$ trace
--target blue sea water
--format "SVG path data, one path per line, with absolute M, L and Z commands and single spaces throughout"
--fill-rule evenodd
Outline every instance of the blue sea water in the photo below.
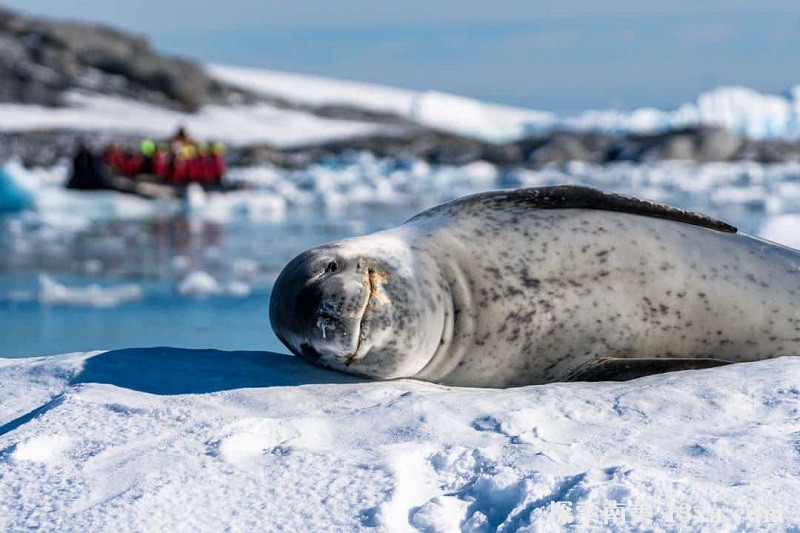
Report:
M 247 198 L 257 207 L 265 200 L 285 199 L 285 211 L 277 210 L 275 218 L 261 219 L 245 204 L 228 205 L 219 219 L 220 198 L 203 205 L 209 212 L 187 210 L 150 210 L 143 216 L 120 198 L 74 194 L 66 195 L 43 182 L 41 196 L 46 200 L 57 194 L 56 207 L 0 215 L 0 357 L 16 358 L 79 351 L 168 345 L 179 348 L 285 351 L 269 325 L 269 300 L 272 284 L 283 266 L 298 253 L 312 246 L 397 225 L 425 207 L 466 193 L 500 187 L 581 184 L 657 200 L 722 218 L 755 235 L 772 216 L 800 212 L 800 167 L 796 164 L 766 166 L 750 163 L 698 165 L 683 163 L 599 166 L 575 165 L 514 173 L 500 173 L 494 178 L 482 178 L 483 172 L 396 165 L 364 157 L 336 162 L 301 173 L 267 171 Z M 310 204 L 298 201 L 311 196 Z
M 287 352 L 272 332 L 269 321 L 270 286 L 284 264 L 302 250 L 321 243 L 372 231 L 401 222 L 412 213 L 406 210 L 383 209 L 379 212 L 351 213 L 348 218 L 320 216 L 312 212 L 298 213 L 279 223 L 200 223 L 180 217 L 159 221 L 103 220 L 78 229 L 44 227 L 16 215 L 0 216 L 0 357 L 12 358 L 48 355 L 77 351 L 156 346 L 234 350 L 266 350 Z M 61 287 L 84 294 L 93 283 L 103 290 L 130 284 L 141 289 L 141 298 L 109 304 L 87 302 L 79 296 L 46 289 L 42 274 Z M 200 289 L 184 295 L 180 285 L 192 271 L 208 273 L 222 288 L 222 294 L 205 293 Z M 225 288 L 234 282 L 249 289 L 249 294 L 232 293 Z
M 69 352 L 130 347 L 175 346 L 190 348 L 212 348 L 228 350 L 258 350 L 285 351 L 270 329 L 268 314 L 269 292 L 259 292 L 243 298 L 217 297 L 197 299 L 148 294 L 143 301 L 120 304 L 112 307 L 48 305 L 36 301 L 20 302 L 5 302 L 0 305 L 0 318 L 4 329 L 0 345 L 0 356 L 5 357 L 19 357 L 55 354 Z

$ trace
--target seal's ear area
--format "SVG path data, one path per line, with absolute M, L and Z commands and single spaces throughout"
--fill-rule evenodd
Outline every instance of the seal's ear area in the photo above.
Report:
M 729 361 L 707 358 L 696 359 L 692 358 L 645 358 L 631 359 L 608 357 L 604 357 L 579 369 L 573 374 L 568 377 L 567 381 L 582 381 L 587 382 L 610 381 L 624 381 L 655 374 L 677 371 L 698 369 L 702 369 L 731 364 Z

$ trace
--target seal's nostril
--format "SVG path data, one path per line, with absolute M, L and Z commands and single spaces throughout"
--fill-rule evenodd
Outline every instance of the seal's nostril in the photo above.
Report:
M 336 317 L 335 313 L 332 312 L 328 310 L 320 310 L 318 314 L 320 319 L 335 319 Z
M 332 261 L 327 264 L 325 271 L 327 273 L 334 273 L 338 270 L 339 266 L 337 262 L 333 261 Z

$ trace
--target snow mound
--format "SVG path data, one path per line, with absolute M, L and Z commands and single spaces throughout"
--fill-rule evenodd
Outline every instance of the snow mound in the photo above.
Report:
M 210 75 L 225 82 L 267 97 L 276 97 L 300 104 L 315 106 L 333 105 L 348 106 L 373 112 L 390 113 L 432 128 L 495 142 L 500 142 L 512 140 L 524 134 L 528 123 L 547 125 L 555 122 L 555 116 L 551 113 L 488 103 L 479 100 L 436 91 L 426 91 L 420 92 L 384 86 L 250 68 L 208 64 L 207 69 Z
M 800 491 L 800 389 L 800 358 L 785 358 L 700 371 L 672 373 L 624 383 L 558 384 L 501 390 L 447 388 L 415 381 L 369 382 L 308 366 L 294 357 L 270 353 L 154 348 L 0 361 L 0 513 L 10 531 L 35 526 L 64 530 L 244 530 L 268 523 L 290 530 L 365 530 L 476 531 L 555 530 L 564 525 L 577 530 L 785 530 L 798 523 Z
M 745 87 L 724 87 L 700 95 L 695 106 L 699 123 L 720 125 L 749 137 L 757 139 L 787 137 L 796 137 L 800 132 L 800 103 L 797 89 L 789 92 L 786 96 L 766 95 Z
M 428 127 L 493 142 L 508 142 L 532 133 L 560 129 L 624 132 L 651 132 L 697 125 L 719 125 L 752 138 L 797 138 L 800 134 L 800 87 L 794 87 L 784 95 L 763 94 L 745 87 L 722 87 L 703 93 L 694 101 L 666 110 L 647 108 L 630 110 L 600 109 L 569 115 L 558 115 L 545 111 L 501 105 L 437 91 L 415 91 L 362 83 L 239 67 L 211 65 L 206 67 L 212 77 L 263 96 L 309 106 L 346 106 L 371 112 L 390 113 Z M 266 143 L 277 148 L 288 148 L 372 134 L 392 134 L 398 127 L 374 122 L 326 118 L 309 112 L 287 109 L 264 103 L 249 105 L 205 105 L 197 113 L 184 113 L 121 97 L 74 91 L 66 95 L 67 107 L 55 108 L 24 104 L 0 104 L 0 131 L 27 131 L 41 129 L 67 129 L 83 131 L 115 131 L 161 137 L 169 135 L 180 125 L 186 126 L 198 138 L 223 141 L 236 145 Z
M 588 111 L 578 115 L 561 119 L 560 124 L 568 129 L 645 133 L 700 125 L 721 126 L 751 139 L 794 139 L 800 136 L 800 89 L 794 88 L 785 95 L 763 94 L 745 87 L 732 86 L 719 88 L 700 94 L 694 102 L 685 103 L 672 110 L 661 110 L 650 108 L 642 108 L 631 111 L 601 110 Z M 528 123 L 528 129 L 534 131 L 551 128 L 553 124 L 541 123 Z
M 67 129 L 83 131 L 112 131 L 166 138 L 180 125 L 187 127 L 196 138 L 222 141 L 235 145 L 265 143 L 278 147 L 288 147 L 385 131 L 387 127 L 362 122 L 321 118 L 308 113 L 277 108 L 266 104 L 229 106 L 205 105 L 196 113 L 179 112 L 126 98 L 79 92 L 69 92 L 66 97 L 69 107 L 55 108 L 24 104 L 0 104 L 0 131 L 27 131 L 41 129 Z
M 414 91 L 377 85 L 312 76 L 295 74 L 252 68 L 212 64 L 206 66 L 207 72 L 212 76 L 231 84 L 262 95 L 281 98 L 294 102 L 311 106 L 344 105 L 363 108 L 371 111 L 393 113 L 401 116 L 406 114 L 411 106 L 416 95 Z
M 411 120 L 429 127 L 495 142 L 511 141 L 525 135 L 525 125 L 521 117 L 521 109 L 517 113 L 507 112 L 503 117 L 503 106 L 492 106 L 477 100 L 435 91 L 429 91 L 417 95 L 408 116 Z M 551 117 L 543 113 L 535 118 L 539 120 Z
M 141 286 L 136 284 L 127 284 L 105 287 L 96 284 L 92 284 L 84 287 L 69 287 L 56 281 L 48 275 L 42 274 L 39 277 L 40 288 L 39 301 L 45 304 L 56 305 L 90 306 L 97 307 L 112 307 L 122 303 L 142 300 L 144 292 Z
M 688 102 L 669 110 L 643 108 L 626 111 L 610 109 L 591 110 L 573 115 L 559 116 L 549 112 L 491 104 L 474 99 L 433 91 L 418 92 L 375 85 L 256 69 L 217 65 L 211 65 L 206 68 L 212 77 L 257 93 L 307 105 L 345 105 L 377 112 L 389 112 L 430 127 L 496 142 L 512 140 L 528 133 L 557 129 L 594 130 L 621 132 L 651 132 L 700 125 L 722 126 L 754 139 L 777 138 L 795 138 L 800 136 L 800 86 L 791 88 L 785 95 L 764 94 L 745 87 L 720 87 L 700 94 L 694 102 Z

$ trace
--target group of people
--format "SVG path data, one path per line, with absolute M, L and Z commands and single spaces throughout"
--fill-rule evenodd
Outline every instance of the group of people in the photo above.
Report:
M 151 175 L 170 185 L 184 185 L 190 183 L 197 183 L 209 185 L 220 184 L 226 170 L 225 147 L 223 143 L 197 143 L 187 135 L 184 129 L 180 128 L 176 134 L 166 142 L 157 143 L 151 139 L 144 139 L 137 150 L 126 150 L 116 144 L 109 145 L 103 152 L 102 158 L 105 166 L 112 173 L 134 178 L 143 175 Z

